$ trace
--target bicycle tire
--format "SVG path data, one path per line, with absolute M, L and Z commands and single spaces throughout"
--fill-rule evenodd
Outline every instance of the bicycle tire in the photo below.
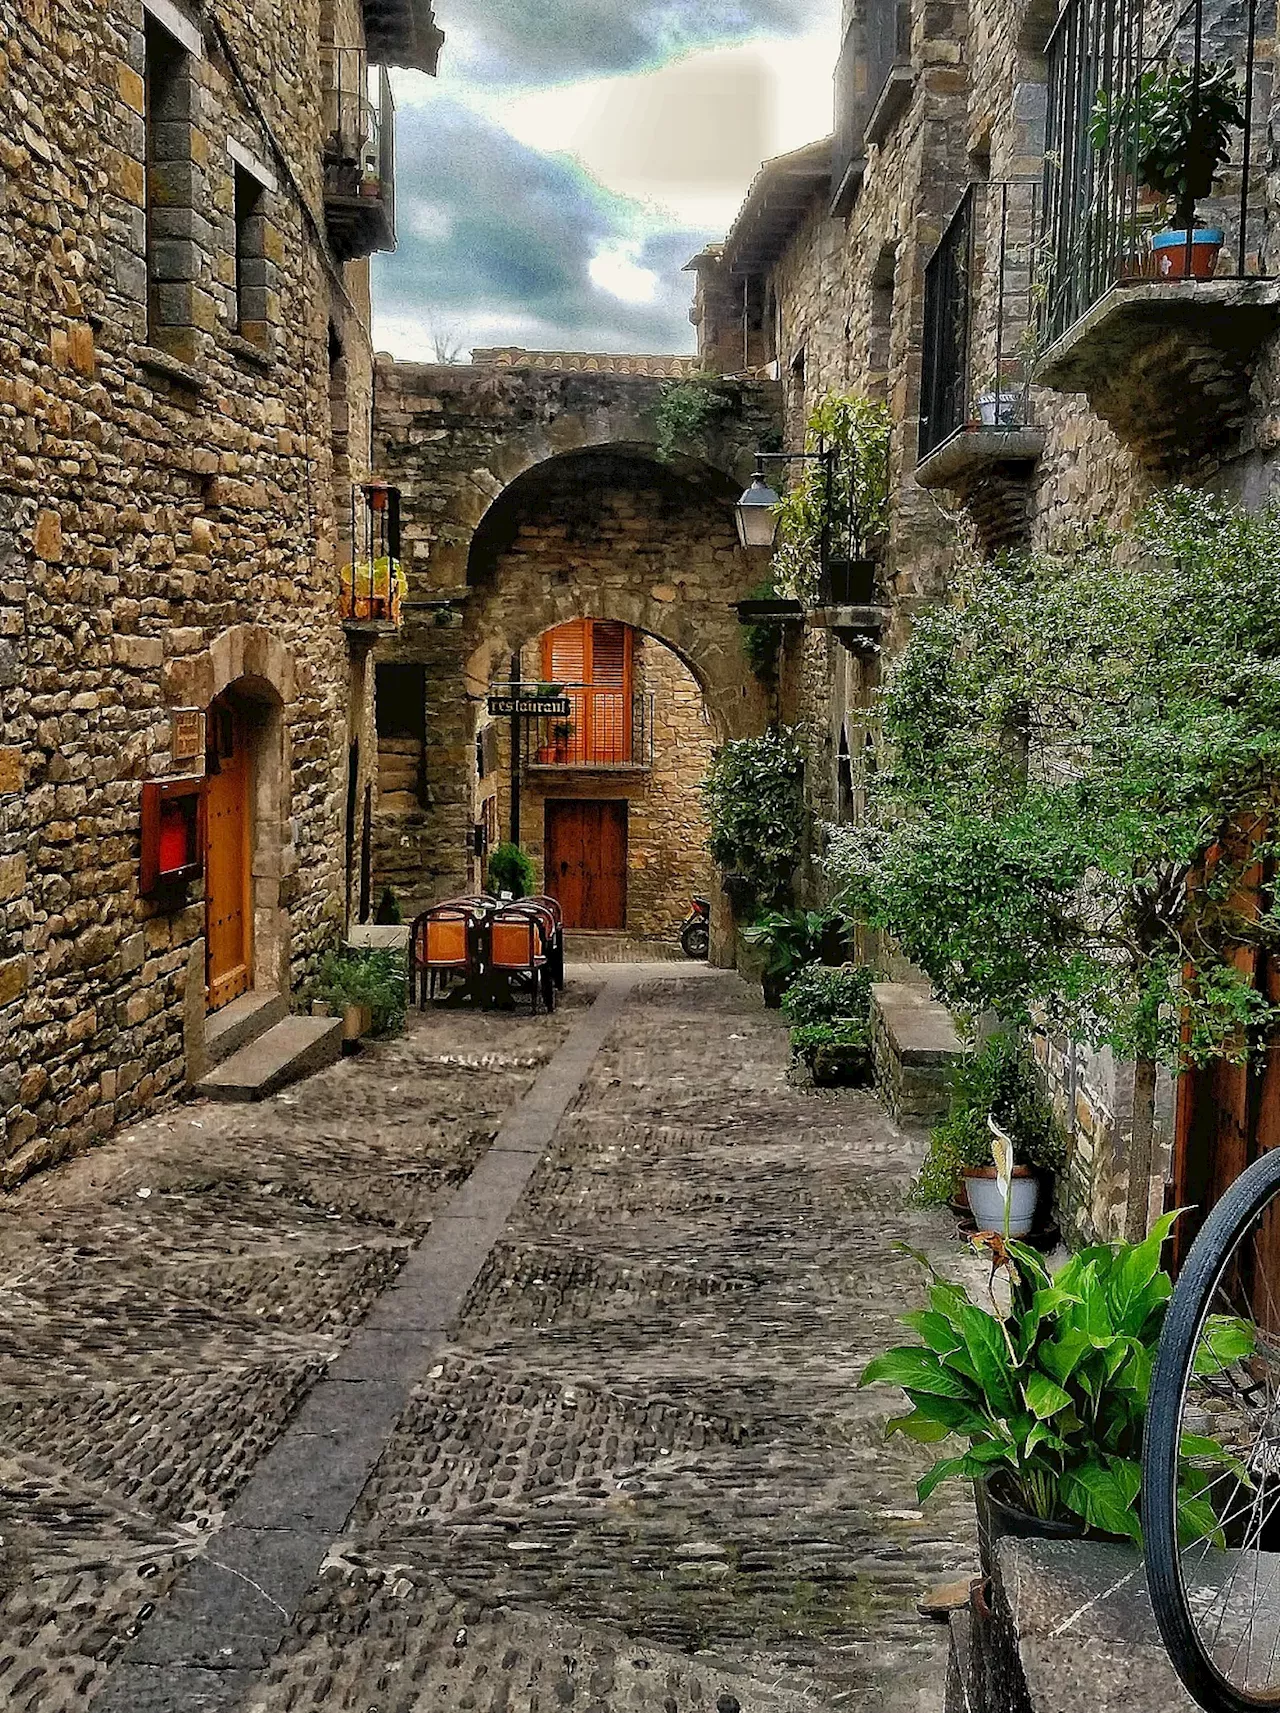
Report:
M 1215 1664 L 1191 1615 L 1180 1563 L 1178 1539 L 1178 1477 L 1183 1410 L 1202 1327 L 1242 1236 L 1280 1191 L 1280 1149 L 1261 1156 L 1246 1169 L 1213 1208 L 1192 1245 L 1169 1304 L 1153 1371 L 1143 1440 L 1141 1509 L 1148 1590 L 1160 1633 L 1178 1678 L 1205 1713 L 1250 1713 L 1280 1708 L 1280 1674 L 1274 1688 L 1259 1696 L 1231 1682 Z

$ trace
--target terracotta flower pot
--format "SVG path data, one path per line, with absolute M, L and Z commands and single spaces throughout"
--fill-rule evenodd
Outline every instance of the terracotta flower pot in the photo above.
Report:
M 1190 266 L 1188 270 L 1188 232 L 1184 229 L 1154 233 L 1151 240 L 1155 276 L 1160 279 L 1178 279 L 1190 277 L 1206 280 L 1214 276 L 1225 235 L 1220 228 L 1202 228 L 1191 233 Z

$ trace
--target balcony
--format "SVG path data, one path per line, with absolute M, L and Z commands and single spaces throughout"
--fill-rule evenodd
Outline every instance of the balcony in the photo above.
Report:
M 1273 9 L 1263 14 L 1257 0 L 1226 8 L 1188 0 L 1160 34 L 1148 30 L 1141 0 L 1067 0 L 1049 41 L 1049 125 L 1041 238 L 1043 317 L 1037 383 L 1084 395 L 1152 471 L 1174 474 L 1221 456 L 1245 419 L 1254 361 L 1262 344 L 1280 325 L 1280 295 L 1273 273 L 1266 175 L 1273 75 L 1270 60 Z
M 831 214 L 846 217 L 854 206 L 865 170 L 868 145 L 881 145 L 908 102 L 912 85 L 909 0 L 861 0 L 844 38 L 835 76 L 835 132 L 833 137 Z
M 348 635 L 370 641 L 396 633 L 400 625 L 405 582 L 401 559 L 400 490 L 381 483 L 370 483 L 352 489 L 350 528 L 351 554 L 341 568 L 339 587 L 339 613 Z
M 529 741 L 529 770 L 532 774 L 549 775 L 568 771 L 618 774 L 651 770 L 653 763 L 653 732 L 655 697 L 649 693 L 629 693 L 620 688 L 589 685 L 567 685 L 561 687 L 570 704 L 569 718 L 540 718 Z
M 889 621 L 890 607 L 882 587 L 878 563 L 874 559 L 833 556 L 828 553 L 820 572 L 816 603 L 806 612 L 806 623 L 812 628 L 830 630 L 850 650 L 857 653 L 874 652 Z
M 363 48 L 322 47 L 323 110 L 325 127 L 323 170 L 326 224 L 335 256 L 342 262 L 396 248 L 395 214 L 394 103 L 386 66 L 371 66 Z
M 1034 423 L 1031 375 L 1034 304 L 1033 281 L 1039 181 L 1013 180 L 968 188 L 926 268 L 921 398 L 916 480 L 925 487 L 953 491 L 970 512 L 984 552 L 1018 544 L 1026 535 L 1029 481 L 1044 445 L 1044 432 Z

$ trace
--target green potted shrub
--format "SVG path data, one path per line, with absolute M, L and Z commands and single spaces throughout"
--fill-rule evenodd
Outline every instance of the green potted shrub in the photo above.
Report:
M 1016 1242 L 992 1241 L 996 1264 L 1008 1283 L 1008 1307 L 998 1301 L 993 1270 L 989 1307 L 938 1274 L 923 1255 L 918 1258 L 930 1274 L 929 1307 L 900 1317 L 920 1342 L 888 1350 L 868 1363 L 859 1384 L 887 1383 L 902 1388 L 911 1408 L 888 1424 L 888 1433 L 901 1432 L 927 1446 L 955 1437 L 966 1444 L 958 1454 L 939 1457 L 918 1484 L 921 1504 L 946 1479 L 974 1481 L 984 1570 L 990 1575 L 995 1541 L 1003 1535 L 1082 1535 L 1092 1532 L 1139 1542 L 1140 1447 L 1152 1366 L 1173 1285 L 1161 1265 L 1161 1249 L 1177 1215 L 1163 1217 L 1143 1243 L 1092 1246 L 1071 1257 L 1052 1277 L 1038 1253 Z M 1231 1461 L 1220 1445 L 1207 1437 L 1183 1441 L 1196 1466 L 1186 1464 L 1180 1502 L 1185 1525 L 1196 1535 L 1219 1528 L 1206 1496 L 1216 1466 Z M 1203 1361 L 1221 1370 L 1251 1353 L 1254 1335 L 1245 1323 L 1217 1316 L 1208 1328 Z
M 344 1049 L 353 1051 L 362 1035 L 383 1036 L 398 1032 L 404 1022 L 406 1003 L 405 952 L 392 949 L 359 949 L 347 948 L 326 953 L 308 996 L 344 1019 Z
M 766 913 L 742 931 L 744 943 L 763 951 L 764 961 L 761 978 L 765 1005 L 777 1009 L 792 980 L 805 965 L 820 961 L 822 947 L 837 911 L 775 910 Z
M 1014 1034 L 996 1033 L 960 1060 L 953 1071 L 949 1115 L 931 1134 L 930 1149 L 914 1186 L 914 1199 L 920 1204 L 949 1203 L 962 1194 L 980 1230 L 1008 1231 L 1019 1237 L 1031 1229 L 1038 1205 L 1047 1211 L 1052 1199 L 1053 1178 L 1065 1162 L 1065 1141 L 1026 1052 Z M 1001 1188 L 992 1156 L 992 1121 L 1011 1141 L 1016 1164 L 1008 1196 Z
M 1245 124 L 1237 70 L 1231 62 L 1203 61 L 1197 83 L 1193 68 L 1174 58 L 1165 65 L 1144 71 L 1133 89 L 1116 96 L 1103 89 L 1097 94 L 1090 122 L 1090 142 L 1101 153 L 1114 145 L 1126 162 L 1132 160 L 1140 184 L 1173 207 L 1168 230 L 1151 235 L 1155 275 L 1160 278 L 1212 277 L 1224 239 L 1221 228 L 1196 228 L 1196 204 L 1211 194 L 1215 179 L 1229 158 L 1233 133 Z
M 724 884 L 737 915 L 742 915 L 757 902 L 767 907 L 779 907 L 790 899 L 793 875 L 800 860 L 804 820 L 803 757 L 795 732 L 779 726 L 757 737 L 730 740 L 716 750 L 701 793 L 710 828 L 709 853 L 725 875 Z
M 503 841 L 496 846 L 490 856 L 487 873 L 487 885 L 490 892 L 500 896 L 506 892 L 516 899 L 529 895 L 534 885 L 535 869 L 533 861 L 521 847 L 509 841 Z
M 794 1056 L 808 1066 L 817 1087 L 861 1086 L 871 1081 L 870 1002 L 873 973 L 867 966 L 808 964 L 795 974 L 782 1000 L 782 1007 L 792 1023 L 791 1044 Z

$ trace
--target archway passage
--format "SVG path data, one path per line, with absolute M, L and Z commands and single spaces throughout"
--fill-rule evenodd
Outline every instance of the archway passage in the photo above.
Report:
M 561 622 L 528 641 L 518 653 L 520 678 L 558 687 L 569 710 L 523 724 L 517 756 L 510 722 L 480 715 L 473 807 L 477 854 L 472 879 L 483 882 L 485 848 L 496 837 L 509 837 L 518 799 L 522 845 L 534 861 L 538 886 L 559 899 L 569 929 L 674 941 L 691 895 L 708 893 L 713 875 L 700 789 L 711 759 L 714 735 L 700 686 L 689 667 L 664 643 L 625 623 L 581 617 Z M 490 770 L 481 768 L 484 755 L 494 758 Z

